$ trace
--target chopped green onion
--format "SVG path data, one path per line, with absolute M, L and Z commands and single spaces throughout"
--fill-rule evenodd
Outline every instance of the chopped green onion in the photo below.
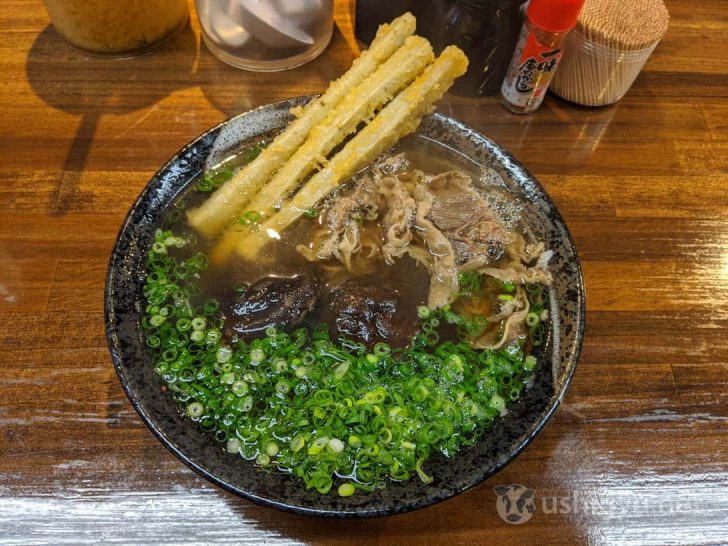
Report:
M 311 219 L 316 217 L 318 216 L 318 212 L 316 208 L 314 207 L 310 207 L 303 212 L 304 216 Z
M 277 455 L 279 451 L 279 447 L 277 443 L 273 442 L 269 442 L 266 446 L 265 451 L 268 456 L 273 457 Z
M 355 486 L 350 483 L 344 483 L 339 486 L 338 491 L 339 496 L 344 497 L 348 497 L 353 496 L 356 490 Z
M 507 413 L 507 405 L 522 398 L 537 365 L 536 357 L 525 351 L 547 341 L 548 293 L 539 285 L 500 284 L 474 271 L 460 276 L 460 297 L 488 290 L 487 296 L 511 302 L 524 289 L 530 307 L 525 322 L 530 331 L 531 343 L 520 340 L 498 350 L 476 350 L 471 345 L 473 337 L 481 336 L 489 325 L 482 316 L 456 313 L 457 306 L 445 305 L 440 310 L 417 306 L 420 327 L 408 346 L 392 346 L 381 341 L 369 349 L 363 343 L 342 337 L 335 339 L 326 324 L 287 331 L 271 328 L 254 340 L 228 339 L 221 304 L 213 299 L 205 301 L 202 274 L 208 268 L 208 259 L 199 253 L 180 258 L 171 250 L 196 243 L 162 228 L 154 233 L 153 249 L 148 254 L 140 324 L 154 369 L 181 410 L 230 452 L 265 467 L 273 465 L 303 481 L 307 488 L 326 494 L 335 486 L 342 496 L 353 495 L 357 488 L 372 492 L 390 480 L 408 480 L 415 474 L 427 484 L 434 480 L 423 469 L 429 456 L 439 452 L 449 457 L 484 434 L 490 422 Z M 446 323 L 453 324 L 462 338 L 452 339 Z M 257 221 L 259 216 L 247 214 L 246 221 Z M 493 324 L 495 336 L 504 323 Z
M 228 347 L 222 347 L 218 349 L 216 357 L 219 363 L 226 363 L 231 359 L 232 355 L 232 350 Z
M 417 461 L 415 465 L 415 470 L 423 483 L 428 484 L 433 483 L 433 478 L 424 472 L 422 465 L 424 461 L 421 457 Z
M 373 348 L 373 351 L 375 355 L 380 357 L 387 356 L 391 353 L 391 347 L 387 344 L 383 342 L 376 342 Z
M 165 254 L 167 253 L 167 249 L 165 244 L 160 242 L 155 242 L 152 246 L 152 250 L 154 253 L 161 254 Z
M 346 374 L 349 369 L 350 365 L 350 361 L 344 361 L 336 367 L 334 373 L 334 377 L 337 381 L 342 379 Z
M 490 406 L 494 409 L 500 412 L 501 411 L 505 408 L 505 400 L 500 396 L 496 394 L 497 395 L 493 395 L 490 401 Z
M 178 320 L 177 321 L 175 325 L 177 330 L 181 332 L 185 332 L 191 328 L 191 321 L 187 318 L 183 317 Z
M 161 326 L 165 321 L 166 320 L 164 316 L 160 314 L 159 314 L 152 316 L 149 321 L 152 326 Z
M 246 226 L 255 226 L 259 224 L 262 218 L 262 216 L 259 212 L 255 211 L 248 211 L 238 218 L 238 224 Z
M 276 371 L 280 373 L 285 372 L 288 368 L 288 364 L 286 360 L 282 358 L 279 358 L 274 361 L 273 365 Z
M 242 445 L 239 439 L 233 437 L 227 440 L 226 449 L 228 452 L 236 454 L 240 452 Z
M 305 444 L 305 440 L 302 435 L 298 434 L 294 438 L 291 442 L 290 448 L 293 453 L 297 453 L 303 448 Z
M 244 398 L 243 398 L 239 404 L 238 406 L 241 412 L 247 413 L 248 412 L 252 409 L 253 405 L 253 400 L 252 396 L 248 396 Z
M 328 443 L 329 439 L 327 436 L 317 438 L 309 447 L 308 450 L 308 455 L 316 455 L 320 453 L 324 449 Z
M 333 482 L 331 476 L 326 476 L 322 475 L 317 477 L 313 483 L 314 486 L 320 494 L 327 494 L 330 490 Z
M 261 151 L 267 146 L 267 143 L 262 141 L 254 144 L 249 149 L 245 151 L 243 156 L 243 160 L 246 164 L 251 162 L 260 155 Z
M 335 453 L 339 453 L 343 451 L 344 447 L 344 443 L 340 440 L 335 438 L 333 438 L 328 441 L 328 447 L 331 451 Z
M 196 184 L 196 190 L 200 192 L 209 192 L 214 191 L 232 177 L 234 171 L 230 168 L 224 168 L 211 171 L 205 174 Z
M 461 356 L 455 353 L 448 355 L 448 363 L 455 368 L 461 372 L 464 368 L 464 364 L 463 360 Z
M 237 380 L 232 383 L 231 390 L 236 396 L 241 397 L 249 391 L 249 387 L 247 383 L 241 380 Z
M 197 402 L 192 402 L 186 407 L 186 412 L 188 416 L 194 419 L 199 418 L 204 412 L 204 407 L 201 403 Z

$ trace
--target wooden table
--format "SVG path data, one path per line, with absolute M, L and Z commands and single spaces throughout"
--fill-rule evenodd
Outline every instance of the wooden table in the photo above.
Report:
M 728 542 L 728 136 L 728 3 L 723 0 L 669 0 L 672 27 L 629 94 L 616 107 L 583 109 L 550 97 L 540 111 L 528 117 L 511 116 L 492 99 L 472 100 L 448 97 L 439 110 L 461 119 L 508 148 L 541 180 L 564 214 L 581 254 L 587 288 L 588 324 L 581 361 L 563 406 L 545 431 L 514 463 L 485 483 L 446 503 L 401 516 L 365 521 L 324 521 L 276 512 L 225 494 L 191 472 L 153 438 L 130 406 L 113 371 L 104 336 L 102 293 L 107 260 L 124 214 L 153 172 L 183 144 L 227 117 L 265 103 L 320 91 L 349 65 L 356 52 L 345 4 L 338 6 L 338 27 L 330 47 L 318 60 L 293 71 L 269 75 L 240 72 L 214 59 L 201 43 L 196 22 L 163 51 L 134 61 L 116 62 L 86 58 L 58 38 L 38 0 L 10 0 L 0 11 L 0 322 L 0 543 L 192 543 L 351 544 L 601 543 L 636 544 Z M 507 525 L 496 513 L 494 486 L 519 483 L 536 490 L 537 512 L 528 523 Z

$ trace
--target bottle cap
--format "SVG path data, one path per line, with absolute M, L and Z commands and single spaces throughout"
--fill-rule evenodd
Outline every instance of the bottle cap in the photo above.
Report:
M 532 24 L 547 32 L 555 32 L 559 33 L 569 31 L 575 26 L 581 9 L 585 0 L 531 0 L 527 11 L 527 15 Z

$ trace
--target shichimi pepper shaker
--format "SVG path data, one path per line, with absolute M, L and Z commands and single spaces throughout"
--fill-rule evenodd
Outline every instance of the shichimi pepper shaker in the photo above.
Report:
M 531 0 L 526 12 L 526 18 L 512 59 L 501 89 L 502 103 L 508 110 L 520 114 L 527 114 L 537 109 L 542 103 L 561 56 L 563 40 L 576 23 L 585 0 Z

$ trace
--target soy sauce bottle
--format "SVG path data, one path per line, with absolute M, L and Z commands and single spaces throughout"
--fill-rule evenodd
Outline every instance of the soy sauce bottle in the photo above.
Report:
M 460 95 L 473 96 L 494 95 L 498 94 L 517 41 L 522 22 L 521 7 L 526 0 L 455 0 L 447 12 L 445 19 L 443 43 L 456 45 L 464 51 L 470 61 L 469 68 L 465 75 L 455 81 L 452 91 Z
M 356 0 L 355 5 L 355 35 L 357 39 L 366 44 L 371 43 L 379 26 L 390 21 L 408 11 L 412 13 L 417 19 L 417 34 L 426 38 L 430 41 L 436 54 L 440 53 L 449 43 L 444 41 L 443 36 L 445 15 L 455 0 Z

